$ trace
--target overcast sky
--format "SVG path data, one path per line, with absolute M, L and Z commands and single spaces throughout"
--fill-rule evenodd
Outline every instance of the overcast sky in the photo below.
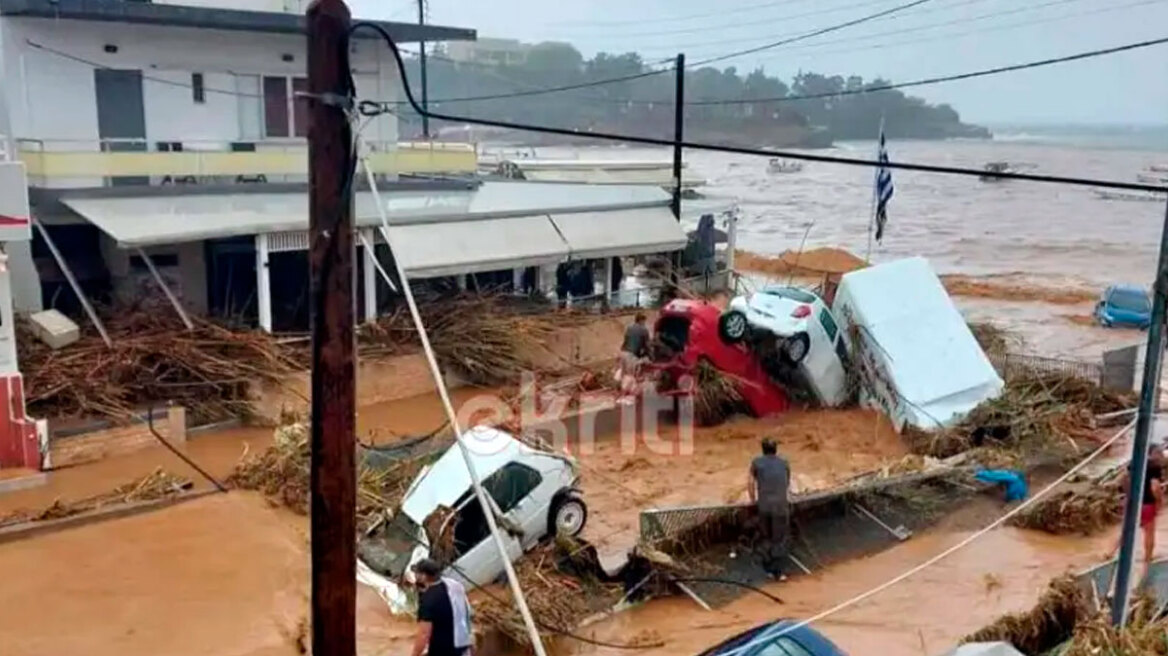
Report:
M 832 74 L 856 74 L 905 81 L 1048 58 L 1168 36 L 1168 0 L 928 0 L 917 7 L 814 38 L 719 63 L 745 71 L 761 65 L 770 74 L 788 79 L 800 69 Z M 909 2 L 905 0 L 587 0 L 561 3 L 544 0 L 430 0 L 431 23 L 477 29 L 480 37 L 514 38 L 529 42 L 554 40 L 570 42 L 584 53 L 639 51 L 647 60 L 662 59 L 683 51 L 691 61 L 765 44 L 873 14 Z M 912 90 L 932 102 L 949 102 L 969 121 L 991 123 L 1168 123 L 1168 44 L 1095 59 Z M 416 21 L 416 0 L 349 0 L 357 17 Z

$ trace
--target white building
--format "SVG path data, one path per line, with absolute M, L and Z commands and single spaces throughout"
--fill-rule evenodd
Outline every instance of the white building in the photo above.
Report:
M 526 59 L 531 46 L 514 39 L 490 38 L 484 38 L 471 41 L 452 42 L 444 46 L 445 54 L 451 59 L 458 62 L 468 62 L 482 64 L 512 66 L 522 64 Z
M 307 279 L 306 113 L 296 93 L 304 88 L 305 42 L 301 0 L 185 0 L 183 5 L 124 0 L 0 0 L 0 156 L 23 160 L 28 171 L 35 232 L 32 244 L 7 244 L 18 311 L 54 306 L 80 315 L 82 297 L 111 300 L 161 292 L 182 312 L 249 318 L 268 330 L 298 327 L 308 308 L 302 289 Z M 398 144 L 397 117 L 385 113 L 363 128 L 369 164 L 378 176 L 408 274 L 422 278 L 550 265 L 572 258 L 598 258 L 676 250 L 686 238 L 666 209 L 667 197 L 660 189 L 473 182 L 477 152 L 470 144 Z M 358 99 L 395 100 L 401 83 L 389 49 L 379 38 L 360 38 L 353 45 L 352 62 Z M 399 43 L 474 40 L 474 30 L 398 23 L 381 23 Z M 389 292 L 362 248 L 357 282 L 362 315 L 371 319 Z M 376 243 L 380 218 L 371 193 L 358 194 L 356 219 L 364 243 Z

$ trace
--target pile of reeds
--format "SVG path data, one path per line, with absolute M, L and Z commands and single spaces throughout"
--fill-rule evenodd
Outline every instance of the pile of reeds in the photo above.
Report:
M 17 324 L 17 342 L 25 385 L 28 413 L 33 416 L 72 417 L 98 417 L 120 422 L 131 420 L 150 404 L 168 402 L 183 406 L 196 423 L 249 415 L 251 411 L 250 386 L 258 381 L 279 385 L 301 365 L 272 336 L 255 330 L 235 330 L 194 317 L 194 330 L 188 330 L 174 313 L 140 308 L 122 310 L 103 319 L 113 345 L 108 347 L 96 332 L 89 329 L 80 341 L 55 351 L 34 337 L 24 322 Z
M 1061 490 L 1046 497 L 1012 518 L 1009 523 L 1018 527 L 1043 531 L 1054 534 L 1065 534 L 1092 535 L 1119 522 L 1123 515 L 1123 494 L 1118 481 L 1101 484 L 1080 485 Z
M 712 426 L 722 423 L 732 416 L 746 410 L 746 404 L 739 390 L 740 380 L 719 370 L 702 358 L 694 369 L 694 385 L 692 398 L 694 411 L 694 418 L 697 424 L 703 426 Z
M 159 468 L 148 475 L 122 485 L 108 492 L 73 501 L 54 500 L 52 504 L 38 511 L 18 510 L 0 518 L 0 526 L 22 523 L 59 519 L 101 509 L 109 506 L 158 500 L 178 495 L 191 488 L 193 484 L 190 480 L 174 475 Z
M 1153 615 L 1158 605 L 1154 598 L 1141 596 L 1133 601 L 1127 622 L 1122 629 L 1115 628 L 1108 612 L 1099 612 L 1093 617 L 1078 624 L 1069 643 L 1059 652 L 1060 656 L 1168 656 L 1168 617 Z
M 273 444 L 259 455 L 243 457 L 227 481 L 234 488 L 259 491 L 274 504 L 283 506 L 298 514 L 307 515 L 309 510 L 310 462 L 309 432 L 306 424 L 297 422 L 276 427 Z M 388 510 L 397 508 L 409 485 L 421 470 L 424 462 L 420 457 L 402 460 L 384 469 L 358 464 L 358 488 L 357 511 L 362 531 Z
M 990 625 L 964 638 L 963 643 L 1006 641 L 1025 654 L 1042 654 L 1064 643 L 1073 634 L 1080 623 L 1095 614 L 1088 597 L 1071 576 L 1064 576 L 1052 581 L 1047 590 L 1032 609 L 1028 611 L 1004 615 Z
M 523 372 L 535 368 L 534 360 L 559 328 L 581 323 L 588 315 L 566 310 L 549 311 L 543 306 L 537 311 L 498 295 L 465 295 L 455 298 L 436 300 L 419 304 L 419 310 L 436 356 L 441 364 L 452 369 L 474 384 L 492 385 L 515 382 Z M 362 355 L 394 354 L 420 349 L 420 341 L 407 307 L 400 307 L 396 311 L 360 328 L 359 347 Z
M 982 350 L 988 353 L 1004 354 L 1013 346 L 1019 345 L 1021 340 L 1009 331 L 992 322 L 971 322 L 966 323 Z
M 561 537 L 533 550 L 515 563 L 516 573 L 528 605 L 546 643 L 559 632 L 573 632 L 584 619 L 612 605 L 622 597 L 622 587 L 618 584 L 601 582 L 589 572 L 591 564 L 578 562 L 586 550 L 574 540 Z M 471 592 L 477 622 L 494 628 L 521 645 L 531 645 L 526 628 L 507 588 L 496 587 L 489 590 Z
M 1081 441 L 1094 439 L 1095 415 L 1132 407 L 1132 395 L 1106 390 L 1094 383 L 1072 375 L 1023 370 L 1007 379 L 1005 389 L 997 398 L 988 400 L 978 406 L 956 425 L 936 432 L 906 430 L 904 434 L 913 452 L 943 459 L 980 446 L 1010 452 L 1019 460 L 1042 456 L 1069 458 L 1079 455 L 1083 449 Z

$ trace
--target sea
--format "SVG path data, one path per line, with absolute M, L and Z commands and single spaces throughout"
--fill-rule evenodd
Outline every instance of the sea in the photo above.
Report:
M 824 246 L 843 248 L 877 262 L 919 255 L 927 258 L 938 273 L 1020 279 L 1036 286 L 1101 289 L 1114 282 L 1151 286 L 1168 201 L 1106 200 L 1092 187 L 1022 181 L 981 181 L 978 177 L 893 170 L 894 191 L 882 240 L 869 246 L 869 228 L 873 211 L 874 171 L 870 168 L 808 161 L 798 173 L 769 174 L 767 158 L 698 151 L 686 151 L 687 174 L 705 179 L 700 198 L 683 201 L 683 222 L 693 226 L 701 214 L 739 208 L 738 248 L 769 255 Z M 996 127 L 994 140 L 889 140 L 886 147 L 892 161 L 982 169 L 987 162 L 1006 161 L 1028 173 L 1131 182 L 1154 165 L 1168 166 L 1168 129 L 1136 128 Z M 1094 332 L 1082 326 L 1091 309 L 966 300 L 961 309 L 978 317 L 997 319 L 1022 331 L 1046 355 L 1097 356 L 1101 351 L 1139 336 Z M 546 158 L 669 160 L 670 150 L 615 146 L 538 148 L 534 156 Z M 876 142 L 839 142 L 834 148 L 796 152 L 866 159 L 875 158 Z

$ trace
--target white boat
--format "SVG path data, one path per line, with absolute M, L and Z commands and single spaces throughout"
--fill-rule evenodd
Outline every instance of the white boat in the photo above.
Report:
M 1147 170 L 1154 172 L 1168 173 L 1168 164 L 1154 164 L 1147 167 Z
M 480 161 L 480 171 L 500 177 L 540 182 L 557 182 L 599 184 L 653 184 L 670 190 L 673 185 L 672 162 L 667 160 L 612 160 L 550 159 L 524 158 L 493 160 L 485 159 Z M 690 190 L 705 184 L 705 180 L 695 176 L 686 175 L 684 162 L 681 184 L 683 189 Z
M 1163 185 L 1168 185 L 1168 174 L 1146 174 L 1142 173 L 1137 175 L 1137 179 L 1140 183 Z
M 803 171 L 803 165 L 800 161 L 787 160 L 779 158 L 771 158 L 768 163 L 768 173 L 774 174 L 785 173 L 793 173 Z
M 1095 190 L 1095 195 L 1102 200 L 1117 201 L 1163 202 L 1165 198 L 1164 194 L 1153 192 L 1119 192 L 1100 190 Z

